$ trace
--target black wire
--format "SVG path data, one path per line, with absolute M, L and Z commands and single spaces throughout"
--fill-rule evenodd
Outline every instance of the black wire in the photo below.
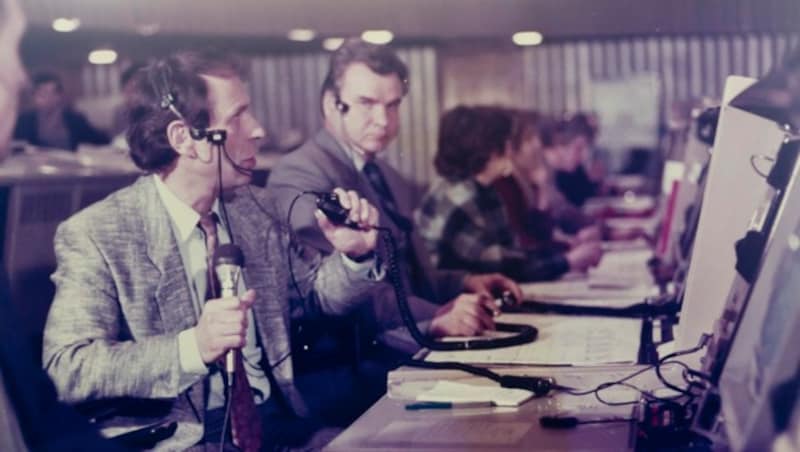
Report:
M 290 249 L 287 257 L 287 261 L 289 269 L 291 283 L 299 299 L 302 300 L 305 298 L 300 289 L 293 268 L 293 254 L 291 248 L 296 245 L 297 241 L 296 235 L 292 226 L 292 219 L 293 211 L 297 201 L 303 196 L 308 195 L 318 195 L 318 192 L 308 191 L 303 191 L 294 197 L 291 202 L 287 214 L 287 220 L 289 239 L 289 245 Z
M 227 211 L 223 194 L 222 171 L 222 155 L 224 154 L 229 161 L 230 161 L 225 147 L 224 142 L 216 145 L 218 152 L 218 166 L 218 197 L 222 213 L 223 214 L 225 227 L 228 233 L 231 244 L 235 244 L 235 241 L 231 224 Z
M 764 173 L 755 165 L 755 159 L 758 158 L 770 162 L 774 162 L 775 160 L 774 158 L 764 155 L 751 155 L 749 160 L 752 168 L 754 172 L 763 178 L 767 179 L 768 175 Z
M 235 240 L 230 220 L 227 212 L 226 205 L 223 194 L 222 165 L 222 154 L 228 155 L 223 143 L 216 144 L 217 152 L 218 198 L 221 210 L 224 220 L 224 224 L 231 244 L 235 244 Z M 232 396 L 233 382 L 223 377 L 223 384 L 226 395 L 225 402 L 225 414 L 223 420 L 223 424 L 220 436 L 220 452 L 224 450 L 227 428 L 229 421 L 232 402 L 231 397 Z M 226 373 L 221 370 L 223 375 Z
M 516 334 L 506 337 L 486 339 L 476 339 L 453 341 L 439 341 L 429 338 L 420 331 L 408 304 L 405 286 L 401 276 L 397 256 L 397 245 L 391 229 L 383 227 L 374 227 L 380 232 L 388 251 L 388 268 L 389 278 L 394 290 L 398 306 L 405 325 L 414 340 L 422 347 L 432 350 L 446 351 L 469 350 L 480 350 L 502 348 L 533 342 L 538 334 L 538 330 L 531 325 L 504 323 L 499 322 L 495 323 L 495 330 Z
M 219 451 L 223 452 L 226 438 L 227 428 L 230 421 L 231 414 L 233 382 L 229 382 L 226 377 L 223 381 L 225 382 L 226 390 L 226 404 L 221 433 Z
M 667 355 L 659 360 L 656 364 L 645 367 L 622 378 L 614 381 L 602 383 L 591 389 L 581 391 L 577 390 L 563 389 L 561 390 L 569 395 L 580 396 L 593 394 L 598 401 L 606 405 L 613 406 L 619 406 L 636 404 L 639 401 L 611 402 L 606 400 L 600 395 L 600 391 L 615 386 L 620 386 L 627 387 L 636 391 L 643 397 L 652 400 L 667 403 L 677 404 L 676 401 L 684 397 L 689 397 L 683 406 L 685 407 L 694 399 L 695 395 L 687 389 L 676 386 L 666 380 L 660 370 L 661 365 L 676 364 L 686 369 L 689 367 L 685 364 L 672 358 L 693 353 L 705 347 L 709 337 L 703 334 L 698 345 L 689 349 L 678 351 Z M 636 386 L 626 382 L 637 376 L 654 369 L 660 382 L 666 387 L 680 393 L 680 395 L 671 397 L 660 397 L 656 396 L 649 391 L 644 390 Z

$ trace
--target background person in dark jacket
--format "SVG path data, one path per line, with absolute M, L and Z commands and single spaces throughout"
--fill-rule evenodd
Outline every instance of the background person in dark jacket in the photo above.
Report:
M 55 74 L 43 73 L 33 77 L 33 99 L 34 109 L 23 113 L 18 116 L 13 138 L 26 141 L 35 146 L 72 150 L 76 150 L 80 143 L 87 143 L 99 145 L 110 144 L 110 139 L 107 134 L 93 127 L 88 121 L 85 116 L 67 106 L 65 102 L 62 82 Z

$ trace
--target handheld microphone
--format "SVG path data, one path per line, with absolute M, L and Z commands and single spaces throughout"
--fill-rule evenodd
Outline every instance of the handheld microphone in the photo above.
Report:
M 220 285 L 221 293 L 221 297 L 229 297 L 236 296 L 238 291 L 238 284 L 242 269 L 244 265 L 244 257 L 243 253 L 239 247 L 233 244 L 223 244 L 218 247 L 214 255 L 214 270 Z M 225 371 L 231 379 L 235 371 L 234 355 L 234 351 L 227 351 L 225 359 Z

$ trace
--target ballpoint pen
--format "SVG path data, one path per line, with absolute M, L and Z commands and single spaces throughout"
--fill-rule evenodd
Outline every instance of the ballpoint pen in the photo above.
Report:
M 419 402 L 410 403 L 405 405 L 406 410 L 440 409 L 476 408 L 485 407 L 492 407 L 493 403 L 490 401 L 462 402 L 449 402 L 427 401 L 421 401 Z

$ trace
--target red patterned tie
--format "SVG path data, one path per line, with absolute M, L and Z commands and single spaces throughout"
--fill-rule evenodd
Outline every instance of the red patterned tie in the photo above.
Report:
M 255 452 L 260 450 L 262 439 L 262 432 L 259 414 L 254 401 L 253 393 L 248 380 L 244 365 L 241 349 L 234 349 L 234 356 L 235 367 L 231 393 L 231 429 L 234 444 L 246 452 Z M 201 217 L 199 224 L 205 235 L 207 251 L 208 284 L 207 299 L 217 297 L 217 282 L 213 270 L 213 255 L 218 243 L 217 236 L 217 216 L 212 212 Z M 221 368 L 224 368 L 224 356 L 221 360 Z

